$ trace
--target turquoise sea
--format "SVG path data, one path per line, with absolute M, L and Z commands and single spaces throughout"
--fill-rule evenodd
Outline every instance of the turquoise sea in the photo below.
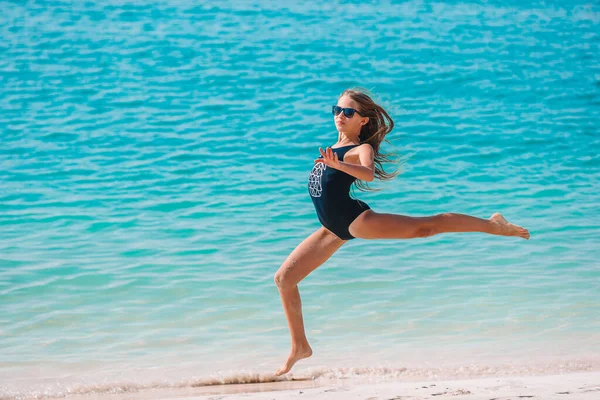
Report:
M 108 393 L 268 379 L 289 354 L 290 338 L 273 275 L 294 247 L 320 226 L 306 185 L 319 148 L 336 143 L 337 135 L 330 109 L 344 89 L 360 85 L 372 91 L 397 124 L 383 150 L 405 156 L 404 172 L 393 180 L 370 185 L 381 191 L 354 193 L 375 211 L 417 216 L 453 211 L 488 218 L 496 211 L 532 232 L 530 241 L 465 232 L 412 240 L 352 240 L 300 284 L 306 330 L 315 355 L 296 364 L 290 376 L 299 379 L 370 377 L 399 378 L 600 370 L 600 7 L 596 1 L 471 1 L 340 2 L 242 1 L 231 2 L 135 1 L 0 1 L 0 399 L 53 398 L 75 393 Z

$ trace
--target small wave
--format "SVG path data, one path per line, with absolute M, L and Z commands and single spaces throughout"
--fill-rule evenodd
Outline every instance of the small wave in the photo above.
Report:
M 459 379 L 480 378 L 492 376 L 544 375 L 596 371 L 600 369 L 600 359 L 574 359 L 567 361 L 553 361 L 544 363 L 526 364 L 507 364 L 489 365 L 475 364 L 451 366 L 418 368 L 365 367 L 329 368 L 321 368 L 310 371 L 307 375 L 313 380 L 322 379 L 328 380 L 339 379 L 355 379 L 360 380 L 373 378 L 380 379 L 391 379 L 400 378 L 404 380 L 451 379 Z
M 65 387 L 52 392 L 50 388 L 33 390 L 26 393 L 21 392 L 1 393 L 4 391 L 0 386 L 0 400 L 20 400 L 64 398 L 77 395 L 108 395 L 139 392 L 151 390 L 172 389 L 179 389 L 234 385 L 301 381 L 312 380 L 312 378 L 284 377 L 276 377 L 272 375 L 256 373 L 236 373 L 228 376 L 192 379 L 178 382 L 157 382 L 149 384 L 128 383 L 124 382 L 116 383 L 107 383 L 81 386 Z
M 581 372 L 600 371 L 600 359 L 577 359 L 566 361 L 557 361 L 533 364 L 515 364 L 483 365 L 477 364 L 437 367 L 412 368 L 394 367 L 316 367 L 296 375 L 292 374 L 282 377 L 276 377 L 269 373 L 247 372 L 239 372 L 219 377 L 208 377 L 183 380 L 176 382 L 158 382 L 146 384 L 127 382 L 72 386 L 40 388 L 26 392 L 8 392 L 0 388 L 0 400 L 21 400 L 66 398 L 79 395 L 105 395 L 126 394 L 154 390 L 172 390 L 220 387 L 216 392 L 238 393 L 271 390 L 285 390 L 301 386 L 289 386 L 293 383 L 313 386 L 322 386 L 340 380 L 349 381 L 353 383 L 382 382 L 392 380 L 415 381 L 423 380 L 464 379 L 480 378 L 492 376 L 515 376 L 548 375 Z M 272 384 L 259 388 L 248 386 L 235 388 L 236 385 L 250 385 L 253 384 Z

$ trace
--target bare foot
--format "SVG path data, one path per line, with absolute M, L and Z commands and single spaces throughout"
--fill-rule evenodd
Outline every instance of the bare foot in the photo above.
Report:
M 530 237 L 529 231 L 526 229 L 508 222 L 500 213 L 494 213 L 490 218 L 490 220 L 498 224 L 499 228 L 499 235 L 506 236 L 516 236 L 521 237 L 525 239 L 529 239 Z
M 274 376 L 279 376 L 284 374 L 290 371 L 290 370 L 297 361 L 301 359 L 310 357 L 312 354 L 312 350 L 308 344 L 303 347 L 293 347 L 287 360 L 284 365 L 275 372 Z

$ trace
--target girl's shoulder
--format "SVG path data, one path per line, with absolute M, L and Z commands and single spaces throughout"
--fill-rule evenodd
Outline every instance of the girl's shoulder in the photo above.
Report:
M 358 154 L 364 153 L 369 154 L 374 152 L 374 149 L 371 144 L 367 143 L 363 143 L 351 149 L 350 151 L 355 153 Z
M 345 160 L 347 159 L 349 160 L 355 158 L 358 160 L 362 159 L 363 160 L 369 159 L 372 160 L 374 159 L 374 151 L 373 146 L 367 143 L 364 143 L 352 148 L 346 153 Z

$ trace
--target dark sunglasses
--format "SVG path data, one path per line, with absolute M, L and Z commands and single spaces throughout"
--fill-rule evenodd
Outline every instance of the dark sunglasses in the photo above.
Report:
M 332 106 L 332 114 L 336 116 L 343 112 L 345 117 L 347 118 L 351 118 L 355 115 L 353 114 L 356 113 L 362 116 L 362 114 L 358 111 L 352 108 L 344 108 L 337 106 Z

